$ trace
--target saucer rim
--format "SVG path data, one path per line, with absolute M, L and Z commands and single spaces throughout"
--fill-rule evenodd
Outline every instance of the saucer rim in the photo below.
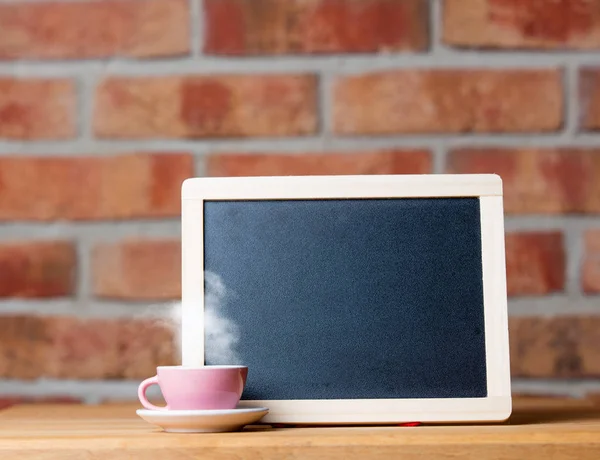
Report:
M 206 416 L 215 416 L 228 415 L 241 414 L 258 413 L 263 412 L 268 413 L 269 409 L 265 407 L 251 407 L 245 408 L 244 408 L 209 410 L 168 410 L 164 411 L 160 410 L 154 410 L 142 408 L 136 410 L 136 414 L 140 416 L 144 415 L 161 416 Z

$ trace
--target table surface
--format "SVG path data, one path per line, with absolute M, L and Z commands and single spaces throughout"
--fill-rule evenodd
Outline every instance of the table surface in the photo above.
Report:
M 373 458 L 484 459 L 503 459 L 540 458 L 590 460 L 600 460 L 600 405 L 587 400 L 532 399 L 516 399 L 514 405 L 513 416 L 503 424 L 403 427 L 318 427 L 274 428 L 267 426 L 246 427 L 242 432 L 213 434 L 176 434 L 166 433 L 140 419 L 136 414 L 137 404 L 111 404 L 95 406 L 67 405 L 22 405 L 0 411 L 0 458 L 4 460 L 13 458 L 58 459 L 62 460 L 95 458 L 126 459 L 142 458 L 147 459 L 264 459 L 268 458 L 303 459 L 327 458 L 348 460 L 352 458 L 369 459 Z

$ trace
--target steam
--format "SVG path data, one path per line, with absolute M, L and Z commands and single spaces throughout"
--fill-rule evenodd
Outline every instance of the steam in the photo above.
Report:
M 207 364 L 242 364 L 241 358 L 235 349 L 240 339 L 240 329 L 234 322 L 224 316 L 223 309 L 228 293 L 222 278 L 214 272 L 205 271 L 205 299 L 204 314 L 205 324 L 204 328 L 205 338 L 205 360 Z M 169 304 L 154 306 L 149 309 L 147 316 L 151 317 L 172 331 L 176 348 L 181 356 L 182 302 L 174 302 Z M 198 334 L 202 333 L 198 324 Z
M 227 293 L 225 286 L 220 276 L 207 270 L 205 273 L 205 353 L 206 361 L 213 364 L 242 364 L 241 359 L 235 349 L 240 339 L 239 327 L 229 319 L 222 315 L 222 308 L 224 304 Z

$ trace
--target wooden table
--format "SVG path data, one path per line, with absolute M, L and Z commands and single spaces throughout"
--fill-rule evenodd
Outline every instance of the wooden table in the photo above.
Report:
M 452 459 L 600 460 L 600 406 L 588 401 L 527 399 L 515 401 L 514 414 L 508 422 L 498 425 L 432 426 L 409 427 L 360 427 L 294 428 L 248 427 L 243 432 L 219 434 L 168 434 L 146 423 L 135 415 L 136 404 L 113 404 L 97 406 L 63 405 L 32 405 L 16 406 L 0 412 L 0 459 L 115 459 L 260 459 L 349 459 L 353 458 Z

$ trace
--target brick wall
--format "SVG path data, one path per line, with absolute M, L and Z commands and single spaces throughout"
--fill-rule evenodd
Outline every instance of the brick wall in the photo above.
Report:
M 600 39 L 600 2 L 589 0 L 133 0 L 0 1 L 0 404 L 13 397 L 78 399 L 135 398 L 135 387 L 156 365 L 175 361 L 170 333 L 140 315 L 147 305 L 180 297 L 179 190 L 182 179 L 195 175 L 454 173 L 496 172 L 505 182 L 508 280 L 514 392 L 566 393 L 576 395 L 600 391 Z

